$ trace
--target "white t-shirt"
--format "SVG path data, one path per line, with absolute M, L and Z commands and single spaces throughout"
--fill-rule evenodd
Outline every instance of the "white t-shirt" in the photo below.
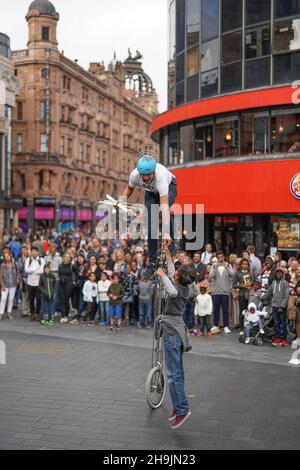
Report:
M 129 186 L 132 188 L 139 187 L 143 187 L 147 191 L 164 196 L 168 195 L 169 191 L 169 185 L 175 176 L 164 166 L 158 163 L 156 167 L 155 174 L 153 179 L 151 183 L 147 184 L 143 182 L 142 177 L 139 173 L 137 169 L 132 172 L 129 179 Z

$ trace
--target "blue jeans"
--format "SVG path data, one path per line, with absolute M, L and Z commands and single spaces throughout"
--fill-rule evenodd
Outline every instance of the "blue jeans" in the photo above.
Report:
M 109 319 L 109 301 L 101 301 L 99 302 L 100 316 L 100 322 L 103 323 L 108 323 Z
M 278 308 L 273 306 L 272 311 L 272 315 L 274 323 L 276 338 L 278 339 L 287 340 L 287 310 L 285 309 L 284 308 L 283 312 L 278 312 Z
M 122 318 L 122 305 L 113 305 L 109 304 L 109 317 L 112 318 L 116 318 L 121 320 Z
M 147 326 L 153 326 L 152 311 L 152 303 L 146 304 L 148 303 L 139 302 L 139 320 L 140 326 L 145 326 L 145 316 L 147 319 Z
M 229 295 L 221 295 L 217 294 L 212 296 L 214 315 L 214 324 L 215 326 L 219 326 L 220 316 L 220 308 L 222 307 L 223 314 L 223 318 L 224 326 L 229 326 Z
M 194 304 L 193 300 L 188 300 L 185 311 L 183 316 L 184 322 L 188 329 L 193 329 L 194 327 Z
M 260 319 L 259 321 L 258 321 L 254 323 L 250 323 L 246 324 L 245 330 L 245 334 L 246 338 L 249 338 L 250 336 L 250 334 L 253 328 L 258 327 L 259 327 L 260 330 L 262 327 L 262 323 Z
M 182 355 L 182 345 L 180 335 L 175 335 L 173 336 L 164 336 L 165 359 L 167 370 L 167 374 L 171 399 L 173 404 L 173 408 L 178 416 L 186 415 L 189 411 L 189 406 L 184 387 L 184 373 Z
M 41 300 L 41 307 L 40 316 L 40 320 L 49 320 L 47 321 L 53 320 L 55 307 L 55 301 L 54 296 L 51 300 L 43 298 Z
M 151 206 L 156 204 L 159 205 L 160 203 L 160 199 L 159 195 L 145 190 L 145 204 L 148 214 L 148 241 L 149 259 L 150 263 L 156 263 L 157 256 L 158 240 L 158 235 L 159 223 L 158 219 L 151 220 Z M 177 190 L 176 183 L 172 181 L 169 186 L 169 208 L 174 204 L 177 194 Z M 176 246 L 174 240 L 174 218 L 172 215 L 170 218 L 170 235 L 173 241 L 169 248 L 172 255 L 176 253 Z M 154 239 L 151 236 L 151 232 L 158 234 Z

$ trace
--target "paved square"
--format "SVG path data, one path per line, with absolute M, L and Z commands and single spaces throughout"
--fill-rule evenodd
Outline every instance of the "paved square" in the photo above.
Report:
M 287 366 L 292 350 L 275 350 L 268 345 L 260 347 L 240 345 L 236 334 L 226 337 L 220 336 L 210 340 L 193 338 L 193 352 L 185 355 L 186 382 L 193 415 L 182 429 L 171 432 L 167 418 L 171 408 L 168 395 L 164 404 L 159 410 L 151 411 L 145 403 L 144 387 L 151 360 L 151 333 L 124 329 L 119 335 L 95 328 L 85 328 L 56 325 L 52 328 L 45 328 L 20 320 L 11 323 L 1 322 L 0 337 L 7 344 L 7 366 L 0 366 L 0 449 L 223 449 L 300 449 L 300 368 Z

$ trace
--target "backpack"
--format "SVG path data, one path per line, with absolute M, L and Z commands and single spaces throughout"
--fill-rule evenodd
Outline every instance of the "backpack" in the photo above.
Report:
M 32 255 L 31 257 L 30 255 L 29 264 L 29 268 L 31 266 L 33 259 Z M 41 260 L 39 256 L 38 261 L 38 262 L 41 267 Z

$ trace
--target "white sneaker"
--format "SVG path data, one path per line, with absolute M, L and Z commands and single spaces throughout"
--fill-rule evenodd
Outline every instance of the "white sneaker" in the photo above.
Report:
M 263 334 L 261 335 L 265 334 L 264 330 L 262 329 L 260 329 L 260 334 Z
M 218 326 L 213 326 L 211 329 L 211 333 L 214 335 L 219 334 L 220 332 L 220 330 Z
M 250 342 L 250 338 L 246 338 L 245 340 L 245 344 L 249 344 Z
M 227 334 L 231 334 L 231 330 L 226 326 L 224 329 L 224 333 Z
M 61 318 L 60 323 L 63 324 L 68 323 L 68 319 L 64 317 L 65 318 Z
M 241 331 L 239 332 L 239 336 L 241 336 L 245 334 L 243 333 L 245 332 Z
M 300 348 L 300 338 L 297 338 L 292 342 L 291 347 L 291 348 L 296 350 L 296 349 Z

